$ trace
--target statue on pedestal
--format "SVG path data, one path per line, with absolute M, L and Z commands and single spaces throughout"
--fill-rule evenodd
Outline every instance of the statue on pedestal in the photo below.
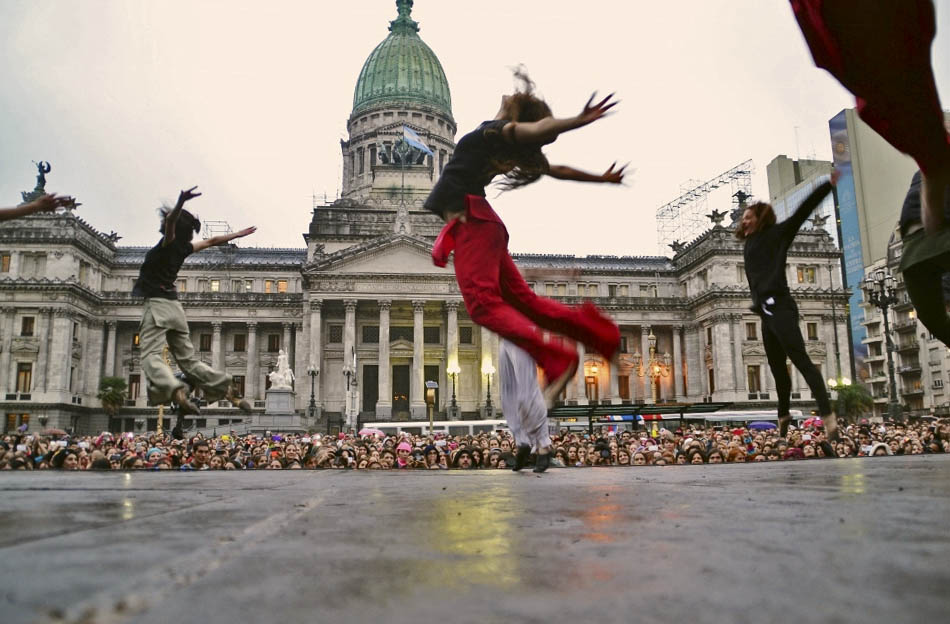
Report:
M 294 374 L 289 365 L 288 357 L 285 351 L 280 349 L 277 362 L 277 369 L 269 374 L 269 378 L 271 383 L 271 389 L 292 389 L 292 385 L 295 379 Z

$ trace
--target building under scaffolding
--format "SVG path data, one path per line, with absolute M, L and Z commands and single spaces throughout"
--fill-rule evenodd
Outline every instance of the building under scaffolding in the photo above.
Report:
M 732 202 L 724 213 L 732 218 L 737 218 L 734 211 L 751 195 L 751 176 L 755 168 L 752 160 L 748 160 L 703 183 L 688 183 L 680 196 L 657 210 L 657 224 L 658 242 L 662 253 L 668 248 L 674 252 L 713 226 L 713 220 L 708 216 L 710 209 L 708 198 L 714 191 L 729 188 Z M 715 209 L 726 206 L 720 204 L 711 207 Z M 732 221 L 726 220 L 727 225 Z

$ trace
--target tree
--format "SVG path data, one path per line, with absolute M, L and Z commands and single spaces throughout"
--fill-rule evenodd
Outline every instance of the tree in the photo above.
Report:
M 840 385 L 835 388 L 837 392 L 836 406 L 836 413 L 839 418 L 843 418 L 848 423 L 854 422 L 873 406 L 873 398 L 865 386 L 858 384 Z
M 101 402 L 104 409 L 109 416 L 114 417 L 122 406 L 127 398 L 127 385 L 124 379 L 120 377 L 107 377 L 102 378 L 100 382 L 97 397 Z

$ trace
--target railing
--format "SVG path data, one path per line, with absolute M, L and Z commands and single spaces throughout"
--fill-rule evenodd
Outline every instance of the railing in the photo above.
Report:
M 906 320 L 895 322 L 893 326 L 896 331 L 902 331 L 907 329 L 916 328 L 917 323 L 917 319 L 910 319 Z
M 902 351 L 914 349 L 919 349 L 919 345 L 918 341 L 915 340 L 911 341 L 907 341 L 898 345 L 897 346 L 897 350 Z

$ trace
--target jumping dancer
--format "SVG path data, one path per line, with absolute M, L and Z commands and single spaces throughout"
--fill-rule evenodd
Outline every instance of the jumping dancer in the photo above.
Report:
M 212 403 L 224 397 L 247 413 L 251 408 L 248 402 L 235 396 L 231 378 L 223 372 L 215 370 L 198 359 L 192 342 L 183 308 L 177 299 L 176 280 L 182 264 L 190 254 L 246 236 L 256 231 L 254 226 L 237 232 L 192 242 L 193 235 L 200 230 L 200 219 L 183 208 L 186 202 L 201 195 L 193 188 L 181 191 L 174 209 L 163 208 L 160 231 L 163 235 L 161 241 L 147 253 L 132 295 L 146 298 L 140 327 L 141 365 L 146 376 L 149 399 L 154 403 L 166 403 L 170 400 L 177 404 L 182 414 L 198 414 L 198 408 L 188 399 L 188 385 L 174 374 L 161 355 L 166 342 L 179 367 L 185 375 L 203 390 L 205 399 Z
M 943 280 L 950 271 L 950 228 L 944 228 L 934 235 L 925 235 L 921 219 L 921 173 L 917 172 L 913 177 L 911 185 L 903 205 L 900 220 L 900 229 L 903 245 L 900 267 L 908 294 L 917 312 L 917 317 L 935 337 L 950 348 L 950 316 L 947 312 Z M 946 223 L 950 223 L 950 198 L 945 198 L 943 214 Z
M 524 468 L 532 451 L 538 454 L 534 472 L 541 473 L 547 469 L 550 463 L 550 451 L 551 441 L 548 431 L 547 409 L 538 381 L 536 363 L 527 352 L 505 339 L 500 339 L 499 344 L 499 370 L 500 390 L 502 409 L 517 446 L 513 470 L 517 472 Z
M 51 212 L 59 208 L 65 208 L 75 205 L 75 201 L 72 197 L 64 196 L 58 196 L 55 194 L 45 194 L 30 202 L 15 207 L 7 208 L 0 208 L 0 221 L 8 220 L 30 215 L 40 212 Z
M 544 341 L 540 329 L 545 329 L 581 342 L 611 360 L 619 346 L 620 338 L 618 326 L 591 304 L 571 307 L 537 296 L 524 281 L 507 250 L 508 234 L 504 224 L 485 199 L 485 188 L 496 175 L 503 175 L 502 190 L 509 190 L 527 185 L 546 175 L 557 179 L 620 184 L 625 168 L 612 165 L 603 175 L 589 174 L 567 166 L 550 165 L 540 149 L 563 133 L 585 126 L 605 116 L 615 103 L 610 95 L 595 103 L 593 95 L 578 116 L 562 119 L 554 118 L 547 104 L 532 93 L 534 85 L 524 73 L 517 71 L 515 76 L 523 82 L 523 89 L 502 98 L 501 106 L 494 120 L 484 122 L 460 139 L 451 158 L 425 203 L 426 208 L 442 217 L 447 223 L 434 244 L 432 255 L 436 265 L 445 266 L 453 249 L 455 275 L 469 315 L 473 321 L 491 330 L 525 350 L 543 369 L 547 383 L 544 391 L 545 403 L 550 406 L 575 372 L 578 364 L 577 350 L 562 345 L 559 341 Z
M 915 159 L 922 173 L 922 224 L 928 235 L 935 234 L 944 224 L 944 200 L 950 180 L 950 137 L 945 127 L 930 60 L 930 47 L 936 31 L 934 6 L 930 0 L 790 0 L 796 17 L 817 65 L 827 70 L 856 96 L 857 109 L 861 118 L 892 145 Z
M 798 322 L 798 308 L 790 293 L 786 277 L 787 252 L 798 230 L 811 213 L 831 191 L 840 174 L 834 171 L 829 182 L 824 183 L 813 191 L 787 220 L 778 224 L 771 204 L 759 202 L 746 207 L 736 231 L 736 237 L 744 241 L 744 265 L 752 296 L 753 309 L 762 319 L 763 341 L 770 370 L 775 381 L 778 398 L 778 418 L 781 436 L 785 438 L 791 419 L 789 412 L 791 381 L 786 365 L 786 356 L 801 373 L 817 402 L 829 440 L 837 437 L 837 422 L 831 406 L 822 376 L 807 354 Z

